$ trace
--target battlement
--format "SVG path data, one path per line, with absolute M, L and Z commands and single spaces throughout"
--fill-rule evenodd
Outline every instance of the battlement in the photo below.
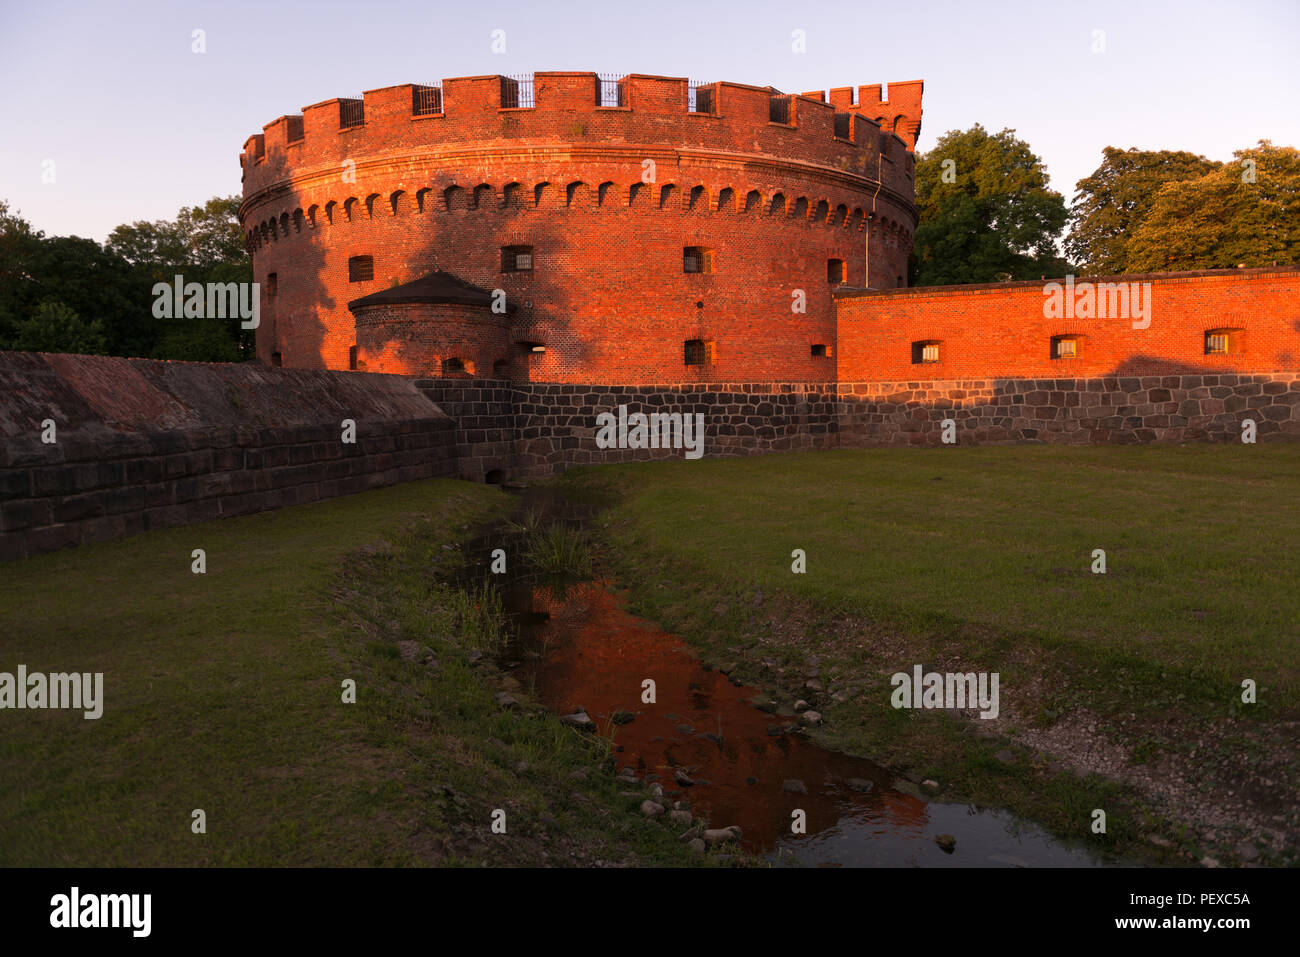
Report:
M 300 115 L 280 116 L 246 141 L 241 155 L 246 197 L 310 169 L 378 153 L 514 141 L 519 144 L 568 143 L 638 151 L 652 159 L 667 149 L 684 148 L 764 155 L 835 168 L 874 179 L 882 157 L 910 175 L 914 142 L 920 128 L 922 82 L 891 84 L 889 99 L 881 100 L 880 85 L 832 90 L 829 102 L 823 94 L 801 95 L 730 82 L 696 84 L 685 78 L 637 74 L 603 75 L 592 72 L 541 72 L 521 77 L 494 75 L 452 78 L 437 84 L 405 84 L 365 91 L 361 97 L 333 98 L 304 107 Z

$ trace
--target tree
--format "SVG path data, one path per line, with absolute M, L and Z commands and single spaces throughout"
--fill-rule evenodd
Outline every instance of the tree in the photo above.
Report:
M 182 275 L 185 282 L 253 282 L 252 266 L 237 215 L 240 200 L 238 196 L 214 197 L 201 206 L 182 208 L 175 219 L 119 225 L 110 235 L 105 247 L 129 265 L 141 290 L 151 290 L 155 282 L 173 283 L 175 275 Z M 238 318 L 223 321 L 185 319 L 155 320 L 150 312 L 148 319 L 138 319 L 150 329 L 148 350 L 134 354 L 194 361 L 235 361 L 255 355 L 254 332 L 241 329 Z M 153 299 L 151 293 L 145 299 L 151 311 Z
M 1005 278 L 1035 278 L 1047 274 L 1058 275 L 1067 268 L 1059 258 L 1055 244 L 1068 216 L 1062 195 L 1048 188 L 1049 178 L 1040 158 L 1009 129 L 991 135 L 978 124 L 966 131 L 950 131 L 941 138 L 934 149 L 918 158 L 915 176 L 919 224 L 914 238 L 913 285 L 993 282 Z
M 1103 162 L 1091 175 L 1076 184 L 1075 201 L 1070 213 L 1070 231 L 1065 241 L 1066 254 L 1088 275 L 1120 274 L 1129 271 L 1129 243 L 1150 212 L 1154 197 L 1165 184 L 1197 179 L 1219 166 L 1211 160 L 1185 151 L 1145 151 L 1134 148 L 1123 150 L 1108 146 L 1103 151 Z
M 1155 195 L 1149 212 L 1128 243 L 1128 272 L 1247 267 L 1300 263 L 1300 151 L 1291 147 L 1276 147 L 1264 139 L 1254 148 L 1234 152 L 1235 161 L 1219 165 L 1199 178 L 1168 183 Z
M 46 300 L 40 304 L 30 317 L 17 321 L 10 347 L 17 350 L 81 354 L 107 354 L 107 342 L 102 324 L 98 319 L 86 323 L 73 309 L 56 300 Z

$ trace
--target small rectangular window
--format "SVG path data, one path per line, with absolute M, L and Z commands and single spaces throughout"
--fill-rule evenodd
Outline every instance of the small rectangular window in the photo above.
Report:
M 912 344 L 912 364 L 935 363 L 940 362 L 940 341 L 919 341 Z
M 533 246 L 509 246 L 502 248 L 502 272 L 533 272 Z
M 711 273 L 713 269 L 713 259 L 712 250 L 704 247 L 683 247 L 683 273 Z
M 349 258 L 348 263 L 349 282 L 362 282 L 374 280 L 374 264 L 372 256 L 355 256 Z
M 684 341 L 684 352 L 685 364 L 689 366 L 694 365 L 702 366 L 712 364 L 715 358 L 714 345 L 713 340 L 704 340 L 695 339 Z
M 1073 359 L 1079 356 L 1079 340 L 1077 336 L 1053 336 L 1051 342 L 1051 359 Z
M 357 371 L 357 359 L 358 347 L 354 345 L 349 347 L 349 370 Z
M 272 352 L 271 359 L 272 366 L 277 367 L 282 367 L 282 355 L 280 351 Z
M 844 282 L 844 261 L 837 259 L 829 259 L 827 265 L 827 281 L 834 284 L 839 284 Z
M 276 297 L 278 290 L 278 278 L 277 273 L 269 273 L 267 276 L 266 286 L 267 298 L 272 299 Z
M 434 115 L 442 113 L 442 107 L 441 88 L 436 86 L 413 86 L 412 91 L 413 96 L 412 113 L 415 116 Z
M 1206 331 L 1204 341 L 1204 350 L 1205 354 L 1229 355 L 1242 353 L 1241 339 L 1242 329 L 1222 328 Z
M 811 357 L 828 357 L 832 354 L 829 346 L 824 344 L 813 344 L 811 347 Z

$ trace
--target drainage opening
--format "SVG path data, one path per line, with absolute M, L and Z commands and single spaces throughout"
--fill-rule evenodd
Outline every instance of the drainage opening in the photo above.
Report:
M 484 481 L 487 484 L 499 485 L 503 483 L 505 478 L 504 470 L 499 469 L 492 469 L 485 474 Z

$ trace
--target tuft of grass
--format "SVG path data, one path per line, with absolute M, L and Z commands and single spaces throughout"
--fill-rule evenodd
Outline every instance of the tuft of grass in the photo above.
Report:
M 529 564 L 543 573 L 574 578 L 586 578 L 592 575 L 594 567 L 594 553 L 589 541 L 583 532 L 557 522 L 552 524 L 544 531 L 529 537 L 525 553 Z

